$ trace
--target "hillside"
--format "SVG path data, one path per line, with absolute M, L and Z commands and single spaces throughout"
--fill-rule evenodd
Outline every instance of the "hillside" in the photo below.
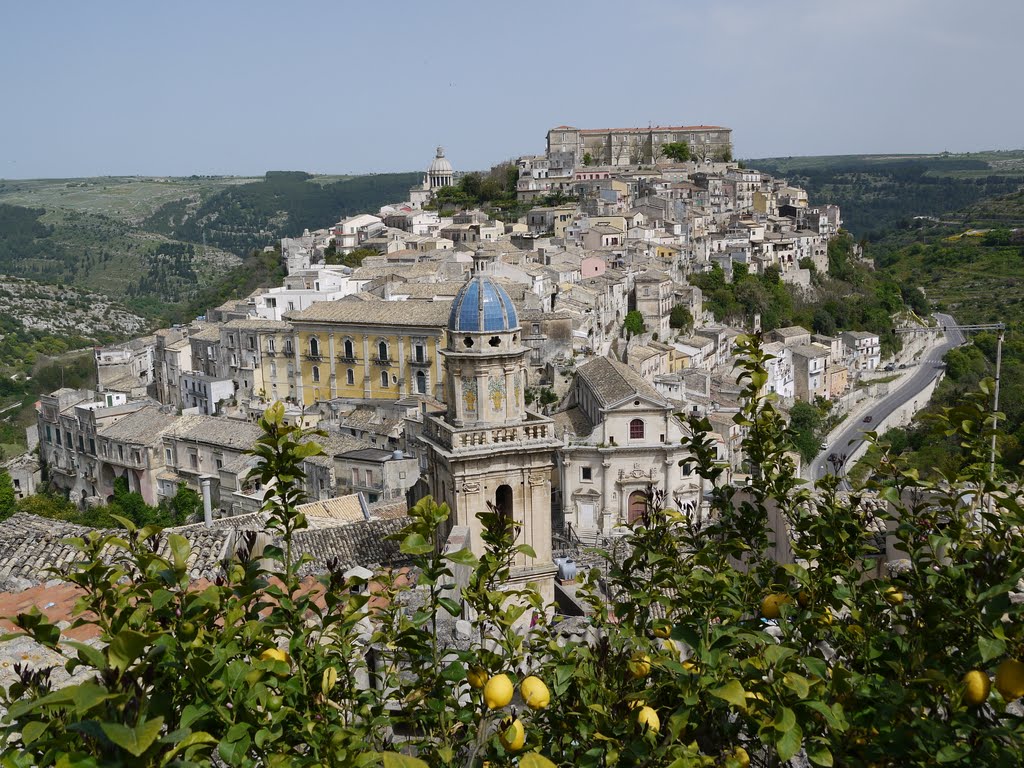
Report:
M 332 176 L 315 177 L 305 173 L 270 172 L 264 178 L 192 177 L 185 179 L 117 177 L 49 180 L 0 180 L 0 273 L 56 285 L 71 285 L 108 296 L 158 323 L 186 319 L 185 315 L 197 307 L 201 311 L 209 297 L 236 295 L 241 288 L 255 288 L 253 276 L 270 278 L 273 270 L 262 262 L 246 262 L 252 252 L 306 229 L 328 226 L 344 216 L 406 198 L 409 187 L 420 179 L 420 174 L 390 174 L 356 177 Z
M 1014 193 L 1024 185 L 1024 149 L 1003 152 L 927 155 L 861 155 L 813 157 L 767 158 L 744 161 L 747 166 L 786 178 L 792 183 L 806 188 L 812 203 L 836 202 L 841 208 L 845 227 L 859 239 L 879 240 L 892 231 L 908 227 L 919 217 L 946 219 L 984 200 Z

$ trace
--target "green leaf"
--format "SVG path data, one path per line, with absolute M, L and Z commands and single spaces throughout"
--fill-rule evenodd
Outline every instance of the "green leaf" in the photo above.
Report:
M 41 737 L 48 727 L 49 722 L 34 721 L 30 721 L 23 726 L 22 731 L 22 739 L 25 745 L 29 745 Z
M 970 745 L 963 743 L 946 744 L 938 750 L 935 757 L 936 761 L 940 763 L 955 762 L 965 757 L 970 753 L 971 749 Z
M 187 539 L 179 534 L 170 534 L 168 538 L 168 542 L 174 565 L 176 570 L 181 571 L 185 570 L 190 552 L 190 545 Z
M 468 548 L 464 548 L 444 556 L 453 563 L 474 568 L 480 563 L 478 559 Z
M 78 651 L 78 658 L 81 662 L 89 665 L 101 671 L 107 668 L 107 660 L 102 651 L 92 646 L 86 644 L 73 641 L 66 641 L 64 645 L 74 648 Z
M 738 680 L 732 680 L 725 685 L 710 691 L 711 694 L 728 702 L 739 708 L 745 708 L 746 704 L 745 692 L 741 684 Z
M 807 755 L 811 763 L 829 768 L 834 765 L 832 753 L 827 747 L 822 746 L 817 748 L 809 749 Z
M 810 688 L 807 679 L 797 674 L 791 672 L 787 672 L 783 679 L 784 684 L 792 690 L 801 699 L 805 699 L 809 694 Z
M 138 724 L 134 729 L 118 723 L 104 722 L 100 724 L 105 735 L 115 744 L 121 747 L 136 757 L 140 757 L 153 743 L 159 735 L 163 725 L 164 718 L 161 716 Z
M 987 662 L 994 658 L 1004 655 L 1006 651 L 1006 643 L 999 639 L 983 637 L 978 637 L 978 646 L 981 656 L 982 662 Z
M 519 763 L 521 768 L 557 768 L 552 761 L 536 752 L 531 752 L 522 756 Z
M 126 670 L 130 665 L 146 649 L 150 639 L 144 634 L 131 630 L 126 629 L 119 632 L 112 640 L 108 648 L 108 656 L 112 667 L 122 672 Z
M 110 692 L 96 683 L 88 682 L 84 682 L 73 687 L 73 698 L 76 711 L 79 717 L 83 717 L 94 707 L 98 704 L 109 699 L 114 698 L 118 695 Z
M 779 757 L 782 762 L 786 762 L 793 758 L 800 750 L 802 742 L 802 732 L 799 726 L 794 723 L 792 728 L 782 733 L 776 743 L 776 747 Z
M 516 548 L 518 552 L 523 554 L 531 558 L 536 558 L 537 556 L 535 551 L 533 547 L 526 544 L 522 544 Z
M 462 609 L 460 605 L 455 601 L 449 598 L 443 597 L 438 599 L 439 606 L 440 604 L 451 616 L 456 617 L 461 615 Z
M 174 598 L 174 594 L 168 590 L 164 589 L 158 589 L 153 594 L 151 600 L 152 609 L 158 611 L 163 608 Z
M 428 764 L 420 759 L 392 752 L 383 752 L 382 756 L 384 768 L 429 768 Z
M 411 533 L 402 542 L 400 546 L 400 551 L 405 554 L 416 555 L 421 555 L 429 553 L 434 550 L 434 545 L 426 541 L 424 537 L 418 533 Z
M 782 707 L 776 714 L 774 721 L 774 728 L 782 733 L 786 733 L 792 730 L 796 725 L 796 719 L 794 711 L 787 707 Z

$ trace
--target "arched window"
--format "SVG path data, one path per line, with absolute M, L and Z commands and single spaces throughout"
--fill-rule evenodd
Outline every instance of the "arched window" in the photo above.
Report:
M 642 439 L 645 437 L 645 429 L 644 420 L 637 418 L 630 421 L 629 428 L 629 439 L 633 440 Z
M 380 341 L 378 344 L 378 354 L 380 361 L 389 360 L 388 346 L 386 341 Z
M 416 391 L 420 394 L 426 394 L 427 390 L 426 377 L 423 371 L 416 372 Z
M 354 384 L 354 369 L 348 368 L 346 374 L 346 378 L 347 384 L 352 385 Z
M 344 344 L 344 356 L 347 358 L 354 358 L 354 347 L 353 343 L 351 339 L 345 339 Z
M 628 513 L 627 522 L 632 523 L 644 515 L 647 505 L 647 495 L 642 491 L 635 491 L 629 495 L 628 504 Z
M 513 492 L 510 486 L 503 484 L 497 488 L 495 494 L 494 509 L 500 516 L 500 521 L 511 536 L 515 535 L 514 523 Z
M 320 370 L 318 366 L 312 366 L 312 379 L 315 383 L 320 381 Z
M 309 338 L 309 354 L 314 357 L 318 357 L 320 355 L 319 344 L 318 340 L 314 337 Z
M 383 371 L 381 374 L 381 386 L 385 388 L 388 387 L 389 382 L 388 375 L 387 371 Z

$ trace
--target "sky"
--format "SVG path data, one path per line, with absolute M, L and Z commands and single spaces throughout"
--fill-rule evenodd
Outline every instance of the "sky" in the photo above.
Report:
M 225 0 L 64 0 L 13 0 L 0 4 L 0 179 L 121 175 L 261 174 L 267 170 L 354 173 L 424 170 L 441 144 L 456 170 L 484 169 L 507 158 L 544 152 L 546 131 L 560 124 L 589 128 L 691 124 L 732 127 L 735 156 L 742 158 L 829 154 L 961 152 L 1024 147 L 1024 87 L 1020 80 L 1024 2 L 1018 0 L 794 0 L 777 4 L 765 0 L 473 1 Z

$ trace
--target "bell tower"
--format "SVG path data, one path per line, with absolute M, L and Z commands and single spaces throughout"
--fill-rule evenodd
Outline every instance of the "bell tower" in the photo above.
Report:
M 426 417 L 422 436 L 429 446 L 431 482 L 435 500 L 447 502 L 452 510 L 451 524 L 470 529 L 470 547 L 476 555 L 483 551 L 481 522 L 476 517 L 491 503 L 520 526 L 516 544 L 529 544 L 537 557 L 518 556 L 511 573 L 512 584 L 534 583 L 548 601 L 553 599 L 553 578 L 556 570 L 551 557 L 551 482 L 557 441 L 551 420 L 525 409 L 526 357 L 516 310 L 506 291 L 492 279 L 490 259 L 480 251 L 476 252 L 471 276 L 455 297 L 449 317 L 446 348 L 441 354 L 445 358 L 447 411 L 443 417 Z

